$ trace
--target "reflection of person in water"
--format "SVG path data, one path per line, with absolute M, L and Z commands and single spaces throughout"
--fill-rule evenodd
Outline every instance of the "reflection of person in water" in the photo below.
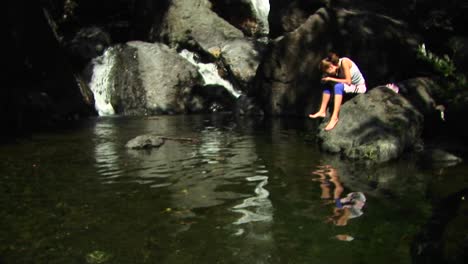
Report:
M 365 203 L 366 199 L 363 193 L 359 192 L 355 192 L 349 193 L 345 198 L 340 198 L 343 191 L 343 187 L 339 179 L 337 170 L 330 166 L 326 165 L 327 166 L 321 166 L 312 173 L 319 176 L 317 180 L 321 182 L 320 187 L 322 191 L 321 196 L 322 199 L 331 199 L 331 192 L 332 184 L 334 185 L 333 198 L 335 205 L 332 216 L 327 219 L 327 222 L 332 222 L 338 226 L 343 226 L 347 225 L 349 219 L 357 217 L 363 214 L 362 209 Z
M 312 173 L 319 176 L 320 178 L 315 180 L 317 180 L 321 182 L 320 187 L 322 191 L 321 198 L 324 199 L 331 199 L 331 184 L 335 185 L 334 186 L 333 198 L 334 200 L 339 199 L 343 191 L 343 188 L 341 183 L 339 180 L 337 170 L 332 167 L 328 165 L 324 165 L 326 166 L 321 166 L 316 170 Z M 329 179 L 326 177 L 329 176 Z
M 337 199 L 335 203 L 336 205 L 333 216 L 329 219 L 336 225 L 339 226 L 343 226 L 347 225 L 348 220 L 354 218 L 361 216 L 363 214 L 362 210 L 365 204 L 366 200 L 365 195 L 361 192 L 351 192 L 345 198 Z

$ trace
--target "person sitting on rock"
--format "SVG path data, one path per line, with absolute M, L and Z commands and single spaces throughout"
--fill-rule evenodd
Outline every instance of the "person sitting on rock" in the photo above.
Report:
M 329 122 L 325 128 L 326 131 L 332 130 L 335 127 L 339 120 L 339 113 L 343 97 L 343 92 L 348 93 L 363 93 L 367 90 L 364 78 L 357 65 L 350 59 L 346 57 L 340 58 L 334 53 L 330 53 L 327 57 L 320 62 L 319 67 L 325 76 L 322 78 L 322 82 L 332 82 L 334 85 L 334 106 L 332 115 Z M 319 111 L 314 114 L 310 114 L 309 117 L 312 118 L 325 117 L 326 115 L 327 106 L 331 96 L 330 89 L 328 87 L 323 90 L 321 105 Z

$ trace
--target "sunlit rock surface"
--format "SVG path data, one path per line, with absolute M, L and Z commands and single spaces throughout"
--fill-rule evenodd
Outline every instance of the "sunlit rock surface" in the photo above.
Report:
M 164 140 L 160 137 L 149 134 L 145 135 L 141 135 L 129 140 L 125 146 L 130 149 L 146 149 L 157 148 L 164 144 Z
M 199 85 L 201 80 L 196 68 L 181 57 L 175 51 L 162 44 L 156 44 L 134 41 L 118 47 L 109 52 L 116 55 L 106 55 L 96 60 L 100 61 L 94 69 L 92 81 L 90 85 L 95 92 L 95 96 L 101 104 L 96 105 L 101 114 L 112 114 L 112 107 L 118 114 L 131 115 L 166 113 L 182 113 L 188 111 L 192 103 L 192 89 L 195 85 Z
M 216 47 L 221 47 L 224 42 L 230 39 L 239 38 L 245 36 L 242 32 L 221 18 L 211 10 L 211 4 L 209 0 L 173 0 L 161 25 L 158 25 L 160 30 L 155 38 L 163 41 L 171 46 L 184 45 L 189 45 L 201 48 L 202 50 L 207 51 L 211 48 Z
M 335 153 L 339 153 L 350 159 L 365 160 L 378 163 L 388 161 L 399 157 L 404 151 L 412 148 L 419 142 L 423 124 L 423 117 L 411 103 L 400 95 L 395 93 L 386 87 L 378 87 L 366 94 L 360 94 L 343 105 L 340 112 L 339 122 L 333 130 L 325 132 L 324 128 L 328 122 L 328 118 L 326 118 L 320 127 L 320 131 L 318 135 L 321 141 L 321 146 L 324 150 Z

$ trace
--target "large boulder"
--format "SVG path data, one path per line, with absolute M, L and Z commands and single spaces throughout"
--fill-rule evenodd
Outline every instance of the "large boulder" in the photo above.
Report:
M 256 76 L 257 70 L 262 58 L 262 53 L 264 49 L 263 44 L 259 42 L 255 42 L 250 40 L 244 39 L 236 39 L 231 41 L 224 44 L 221 50 L 221 56 L 224 62 L 227 66 L 240 87 L 247 87 L 250 83 Z
M 378 163 L 385 162 L 397 158 L 406 150 L 410 149 L 420 142 L 420 137 L 423 127 L 423 116 L 409 101 L 402 96 L 383 86 L 375 88 L 368 93 L 359 95 L 350 100 L 343 105 L 340 112 L 340 120 L 336 127 L 330 131 L 322 130 L 328 121 L 326 118 L 320 128 L 319 137 L 322 149 L 335 153 L 340 153 L 346 157 L 351 159 L 366 160 Z
M 418 41 L 418 36 L 410 32 L 406 25 L 402 22 L 388 17 L 372 13 L 339 9 L 329 9 L 321 8 L 307 19 L 300 27 L 273 42 L 270 52 L 264 55 L 264 60 L 259 68 L 255 90 L 257 97 L 262 97 L 262 103 L 268 113 L 275 115 L 293 114 L 298 115 L 304 115 L 316 110 L 321 98 L 321 90 L 319 82 L 321 75 L 317 66 L 320 60 L 331 50 L 337 51 L 340 55 L 350 57 L 358 64 L 365 77 L 369 87 L 376 86 L 394 80 L 405 79 L 416 74 L 417 66 L 416 52 Z
M 116 113 L 126 115 L 137 115 L 171 113 L 183 113 L 191 110 L 192 100 L 192 88 L 201 84 L 201 79 L 195 66 L 189 63 L 174 50 L 163 44 L 133 41 L 123 45 L 117 46 L 106 52 L 104 57 L 94 61 L 94 75 L 90 86 L 108 85 L 100 91 L 110 93 L 108 97 Z M 95 68 L 107 64 L 108 69 L 103 71 Z M 96 76 L 100 71 L 104 72 L 102 81 Z M 94 87 L 95 93 L 97 87 Z
M 271 37 L 277 37 L 282 35 L 293 31 L 300 26 L 307 20 L 309 16 L 315 13 L 319 8 L 324 7 L 328 4 L 329 0 L 293 0 L 289 1 L 279 0 L 270 0 L 270 4 L 271 8 L 269 16 L 270 34 Z
M 268 18 L 270 7 L 269 0 L 210 0 L 212 4 L 212 10 L 221 17 L 231 24 L 242 31 L 246 36 L 253 37 L 260 37 L 267 36 L 269 32 L 269 27 Z
M 209 0 L 173 0 L 161 24 L 158 30 L 154 32 L 154 39 L 163 41 L 170 46 L 174 46 L 181 45 L 185 46 L 190 45 L 199 48 L 207 52 L 214 48 L 220 48 L 224 42 L 230 39 L 240 38 L 244 36 L 242 32 L 221 18 L 211 10 L 211 4 Z
M 397 83 L 397 85 L 399 88 L 399 93 L 409 100 L 422 114 L 426 115 L 432 113 L 436 110 L 437 104 L 432 94 L 442 88 L 439 85 L 431 79 L 426 77 L 419 77 L 402 81 Z
M 246 38 L 242 31 L 226 21 L 213 11 L 211 2 L 207 0 L 176 0 L 171 3 L 165 16 L 160 25 L 156 25 L 159 29 L 154 31 L 152 38 L 167 44 L 171 47 L 184 48 L 188 49 L 197 53 L 207 61 L 221 64 L 228 69 L 238 89 L 245 90 L 255 76 L 261 60 L 261 56 L 265 45 L 254 39 Z
M 396 83 L 399 88 L 399 93 L 411 102 L 416 109 L 424 116 L 424 126 L 423 137 L 426 139 L 431 139 L 436 138 L 442 134 L 446 133 L 447 126 L 446 115 L 447 117 L 446 109 L 447 107 L 437 100 L 436 94 L 440 93 L 443 88 L 437 83 L 431 79 L 426 77 L 418 77 Z M 452 114 L 448 111 L 450 116 Z
M 139 66 L 140 79 L 146 92 L 146 107 L 152 111 L 173 112 L 185 112 L 189 101 L 192 87 L 200 84 L 200 80 L 198 72 L 195 67 L 182 58 L 173 50 L 162 44 L 153 44 L 135 41 L 127 43 L 128 46 L 136 48 Z
M 331 39 L 332 25 L 334 19 L 328 11 L 324 9 L 320 9 L 314 15 L 310 16 L 304 24 L 292 32 L 271 42 L 270 48 L 258 70 L 255 84 L 250 93 L 257 98 L 267 114 L 275 115 L 296 114 L 304 115 L 308 112 L 311 112 L 314 106 L 320 103 L 319 89 L 314 89 L 313 85 L 319 83 L 320 74 L 317 68 L 318 63 L 331 47 L 329 40 Z

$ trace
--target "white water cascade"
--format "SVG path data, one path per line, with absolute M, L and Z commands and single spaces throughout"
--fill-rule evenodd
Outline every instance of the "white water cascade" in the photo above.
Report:
M 111 73 L 113 68 L 115 64 L 115 54 L 112 47 L 111 49 L 107 49 L 103 55 L 93 60 L 93 73 L 91 81 L 89 84 L 89 86 L 94 95 L 95 107 L 98 112 L 99 116 L 106 116 L 116 114 L 110 102 L 111 98 L 111 90 L 113 85 L 113 81 Z
M 195 61 L 195 54 L 185 49 L 178 54 L 191 63 L 196 66 L 199 72 L 203 78 L 205 85 L 219 85 L 223 87 L 236 98 L 240 97 L 241 93 L 234 89 L 233 85 L 228 81 L 222 78 L 218 73 L 217 66 L 213 63 L 200 63 Z
M 269 32 L 269 26 L 268 17 L 270 10 L 270 5 L 269 0 L 251 0 L 252 7 L 255 14 L 260 22 L 262 26 L 262 31 L 267 35 Z

